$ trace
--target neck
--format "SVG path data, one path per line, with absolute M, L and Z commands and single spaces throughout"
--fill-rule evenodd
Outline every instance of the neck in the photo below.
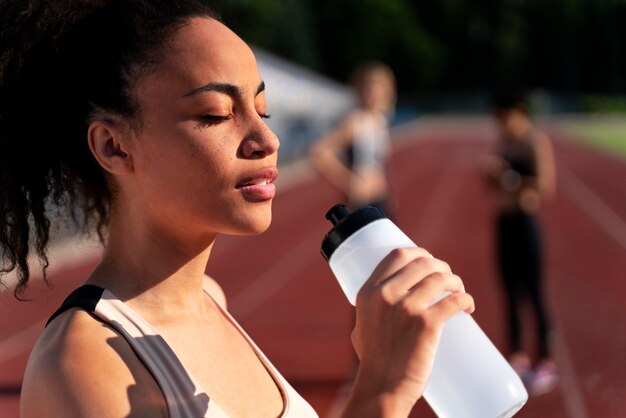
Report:
M 514 124 L 509 128 L 509 132 L 511 136 L 517 139 L 521 139 L 526 137 L 529 132 L 532 126 L 530 120 L 526 119 L 520 119 L 516 120 Z
M 119 216 L 112 219 L 106 246 L 101 262 L 86 282 L 106 288 L 123 301 L 150 311 L 158 312 L 164 315 L 168 312 L 195 311 L 202 309 L 204 272 L 215 239 L 215 235 L 201 237 L 195 236 L 189 231 L 174 230 L 171 226 L 145 219 L 134 217 L 133 223 Z

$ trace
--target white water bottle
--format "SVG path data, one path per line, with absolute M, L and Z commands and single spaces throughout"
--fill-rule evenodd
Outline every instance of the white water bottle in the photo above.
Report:
M 439 418 L 489 418 L 512 417 L 527 402 L 528 395 L 518 375 L 468 313 L 460 312 L 447 321 L 443 329 L 431 374 L 423 395 Z M 343 204 L 338 204 L 329 210 L 325 217 L 333 223 L 333 227 L 323 240 L 321 251 L 351 304 L 355 305 L 357 293 L 383 258 L 396 248 L 415 247 L 415 243 L 410 239 L 376 207 L 368 206 L 349 213 Z

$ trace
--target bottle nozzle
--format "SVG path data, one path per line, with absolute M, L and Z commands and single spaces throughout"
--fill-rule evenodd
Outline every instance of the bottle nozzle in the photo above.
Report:
M 334 206 L 326 213 L 325 217 L 328 221 L 329 219 L 333 225 L 336 225 L 346 218 L 350 213 L 343 203 L 339 203 Z

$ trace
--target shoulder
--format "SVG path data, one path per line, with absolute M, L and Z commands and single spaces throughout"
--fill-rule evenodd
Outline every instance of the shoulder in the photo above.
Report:
M 372 119 L 373 113 L 360 108 L 356 108 L 349 112 L 345 119 L 345 123 L 351 127 L 354 131 L 354 127 L 362 125 L 367 121 Z
M 84 310 L 72 309 L 59 316 L 45 329 L 31 353 L 24 378 L 21 397 L 21 414 L 22 418 L 37 417 L 111 417 L 124 416 L 128 417 L 167 416 L 165 402 L 157 383 L 136 356 L 126 341 L 109 326 L 97 320 Z
M 544 159 L 548 158 L 552 158 L 553 153 L 553 149 L 552 142 L 548 135 L 542 131 L 536 130 L 533 134 L 531 138 L 530 145 L 535 155 L 539 158 Z
M 535 129 L 532 134 L 530 138 L 530 144 L 536 149 L 541 148 L 550 147 L 551 141 L 548 135 L 544 132 L 540 130 Z

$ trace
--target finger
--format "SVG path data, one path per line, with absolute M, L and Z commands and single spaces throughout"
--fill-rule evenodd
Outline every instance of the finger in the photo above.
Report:
M 430 309 L 431 313 L 436 321 L 442 324 L 455 314 L 463 311 L 469 314 L 473 313 L 475 309 L 475 303 L 473 297 L 467 293 L 457 292 L 448 295 L 433 305 Z
M 421 257 L 411 261 L 395 273 L 390 277 L 380 282 L 381 291 L 386 297 L 386 299 L 394 303 L 405 297 L 422 281 L 430 276 L 438 273 L 445 274 L 450 274 L 451 270 L 448 264 L 440 260 L 430 257 Z
M 408 247 L 406 248 L 397 248 L 391 251 L 377 266 L 370 277 L 366 282 L 363 287 L 368 288 L 375 287 L 382 281 L 390 277 L 414 259 L 421 257 L 428 257 L 431 255 L 425 249 L 417 247 Z
M 416 311 L 423 310 L 436 303 L 447 295 L 453 293 L 464 292 L 463 283 L 460 277 L 451 273 L 436 272 L 429 275 L 414 286 L 406 296 L 403 302 L 411 306 Z

